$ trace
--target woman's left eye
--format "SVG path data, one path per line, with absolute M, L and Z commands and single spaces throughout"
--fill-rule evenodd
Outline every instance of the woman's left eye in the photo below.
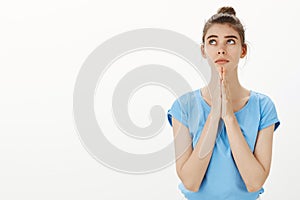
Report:
M 230 39 L 226 41 L 228 42 L 226 43 L 231 44 L 235 44 L 235 40 L 231 39 Z

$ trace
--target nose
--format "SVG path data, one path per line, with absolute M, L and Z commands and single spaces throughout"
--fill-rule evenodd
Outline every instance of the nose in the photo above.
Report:
M 221 54 L 225 55 L 223 54 L 226 54 L 226 51 L 223 49 L 219 49 L 218 52 L 219 56 Z

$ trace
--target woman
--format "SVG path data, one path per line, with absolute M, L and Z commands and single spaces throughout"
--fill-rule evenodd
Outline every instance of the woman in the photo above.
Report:
M 176 171 L 182 182 L 178 187 L 188 200 L 256 200 L 264 190 L 262 187 L 269 174 L 271 162 L 273 133 L 280 124 L 274 104 L 268 96 L 245 88 L 239 82 L 237 69 L 240 58 L 244 58 L 247 53 L 247 47 L 245 43 L 244 28 L 240 21 L 235 15 L 234 9 L 230 7 L 223 7 L 207 21 L 204 27 L 201 49 L 202 55 L 208 62 L 211 68 L 211 79 L 207 86 L 183 95 L 176 100 L 168 112 L 168 119 L 173 128 L 176 158 Z

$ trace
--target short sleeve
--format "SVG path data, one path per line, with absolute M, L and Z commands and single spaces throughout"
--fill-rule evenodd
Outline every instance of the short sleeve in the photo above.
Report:
M 179 121 L 184 125 L 187 127 L 188 127 L 188 123 L 186 109 L 186 105 L 182 99 L 183 98 L 179 98 L 177 99 L 176 99 L 170 109 L 168 110 L 167 115 L 168 121 L 171 126 L 172 126 L 172 117 L 176 118 Z
M 273 124 L 275 124 L 274 131 L 277 129 L 280 124 L 280 122 L 278 118 L 276 109 L 274 104 L 270 98 L 266 96 L 260 100 L 260 122 L 259 129 L 257 130 L 261 130 Z

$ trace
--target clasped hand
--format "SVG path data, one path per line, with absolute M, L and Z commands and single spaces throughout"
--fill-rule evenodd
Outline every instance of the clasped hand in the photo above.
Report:
M 217 79 L 213 85 L 212 91 L 210 91 L 211 97 L 212 98 L 211 113 L 213 117 L 225 119 L 226 117 L 230 117 L 234 115 L 231 99 L 230 92 L 228 84 L 228 78 L 226 72 L 226 70 L 222 67 L 217 69 L 220 69 L 214 73 L 218 73 Z

